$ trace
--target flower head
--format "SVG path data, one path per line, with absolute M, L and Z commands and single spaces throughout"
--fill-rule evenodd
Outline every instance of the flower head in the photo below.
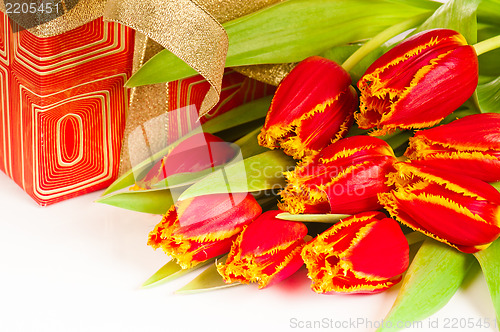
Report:
M 407 39 L 387 52 L 373 63 L 358 82 L 358 87 L 361 91 L 360 100 L 360 112 L 355 115 L 359 127 L 366 129 L 376 127 L 374 134 L 382 134 L 393 131 L 397 128 L 404 129 L 429 127 L 435 125 L 465 102 L 475 90 L 478 82 L 478 61 L 474 48 L 467 43 L 464 37 L 456 31 L 444 29 L 435 29 L 421 32 Z
M 258 282 L 260 289 L 269 286 L 286 278 L 297 271 L 303 264 L 300 253 L 305 243 L 304 238 L 307 234 L 307 227 L 301 223 L 277 219 L 276 215 L 282 211 L 268 211 L 263 214 L 243 230 L 234 243 L 224 265 L 219 265 L 218 270 L 226 282 L 238 281 L 243 283 Z
M 197 197 L 180 201 L 169 209 L 161 221 L 149 235 L 148 245 L 156 249 L 161 248 L 176 260 L 182 268 L 188 268 L 208 259 L 228 252 L 233 241 L 245 226 L 258 217 L 262 211 L 260 206 L 251 194 L 241 193 L 231 193 L 227 194 L 215 194 Z
M 492 113 L 470 115 L 452 122 L 448 124 L 425 130 L 419 131 L 410 139 L 410 143 L 405 155 L 412 160 L 419 160 L 419 164 L 442 169 L 452 172 L 477 178 L 489 182 L 500 181 L 500 114 Z
M 297 159 L 312 156 L 332 142 L 344 137 L 347 133 L 353 121 L 353 113 L 357 106 L 357 94 L 351 85 L 351 79 L 349 75 L 341 66 L 330 60 L 317 56 L 313 56 L 302 61 L 285 77 L 278 87 L 266 118 L 265 124 L 259 136 L 259 144 L 272 149 L 281 147 L 285 153 Z
M 280 194 L 282 198 L 280 208 L 291 213 L 327 213 L 352 214 L 381 208 L 377 198 L 378 193 L 388 191 L 390 187 L 386 186 L 386 174 L 392 170 L 391 166 L 396 160 L 391 147 L 383 140 L 369 136 L 353 136 L 336 142 L 325 148 L 309 162 L 299 165 L 295 170 L 284 173 L 288 184 Z
M 318 293 L 373 293 L 382 291 L 401 281 L 401 274 L 407 269 L 409 262 L 409 248 L 408 243 L 397 222 L 380 212 L 365 212 L 347 218 L 327 230 L 306 245 L 301 253 L 308 270 L 308 277 L 313 280 L 312 289 Z
M 396 172 L 388 174 L 388 182 L 396 187 L 389 192 L 380 194 L 379 199 L 384 208 L 398 221 L 437 240 L 448 244 L 466 253 L 473 253 L 485 248 L 500 235 L 500 193 L 486 182 L 467 176 L 451 173 L 445 170 L 435 169 L 420 164 L 416 161 L 409 163 L 400 162 L 395 164 Z

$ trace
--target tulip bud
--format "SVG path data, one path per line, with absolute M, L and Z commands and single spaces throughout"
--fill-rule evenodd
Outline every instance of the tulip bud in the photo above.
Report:
M 487 183 L 471 177 L 458 174 L 450 174 L 447 170 L 434 169 L 427 166 L 420 165 L 418 161 L 408 163 L 398 162 L 394 166 L 397 171 L 388 175 L 388 182 L 396 187 L 391 192 L 379 194 L 379 199 L 384 208 L 397 220 L 411 228 L 467 253 L 473 253 L 485 248 L 500 235 L 500 193 L 493 187 Z
M 261 208 L 253 196 L 245 193 L 230 193 L 228 194 L 216 194 L 197 197 L 180 201 L 170 208 L 161 221 L 149 235 L 148 245 L 156 249 L 161 247 L 167 254 L 176 259 L 181 268 L 189 268 L 201 262 L 228 252 L 232 244 L 243 227 L 251 222 L 261 214 Z
M 398 283 L 401 279 L 401 274 L 407 269 L 409 262 L 409 248 L 408 243 L 397 222 L 380 212 L 365 212 L 347 218 L 327 230 L 306 245 L 302 251 L 302 256 L 308 270 L 308 277 L 313 280 L 312 289 L 318 293 L 373 293 L 382 291 Z
M 303 213 L 324 213 L 353 214 L 365 211 L 381 209 L 377 197 L 377 193 L 389 191 L 389 187 L 386 184 L 386 174 L 392 170 L 391 166 L 396 160 L 391 147 L 384 141 L 375 137 L 367 136 L 353 136 L 336 142 L 325 148 L 309 162 L 298 166 L 295 170 L 284 173 L 288 184 L 280 194 L 282 198 L 282 202 L 279 207 L 283 210 L 294 214 Z
M 156 163 L 141 181 L 137 185 L 142 188 L 151 188 L 151 186 L 170 176 L 181 173 L 191 173 L 200 171 L 222 165 L 228 162 L 235 156 L 237 151 L 227 142 L 209 133 L 198 133 L 186 139 L 172 149 L 169 153 Z
M 268 211 L 263 214 L 243 230 L 234 243 L 224 265 L 220 264 L 217 269 L 227 283 L 237 281 L 243 283 L 258 282 L 260 288 L 267 287 L 284 279 L 296 272 L 303 264 L 300 253 L 305 243 L 304 238 L 307 234 L 307 227 L 302 223 L 277 219 L 276 215 L 282 211 Z
M 456 31 L 444 29 L 434 29 L 425 31 L 412 36 L 390 50 L 373 63 L 358 82 L 358 87 L 361 93 L 360 98 L 360 111 L 355 116 L 359 127 L 365 129 L 377 127 L 376 135 L 388 133 L 398 129 L 423 128 L 435 125 L 465 102 L 475 90 L 478 82 L 478 61 L 474 48 L 467 43 L 464 37 Z
M 410 139 L 410 143 L 405 155 L 412 160 L 419 160 L 419 165 L 426 165 L 434 168 L 438 168 L 452 172 L 477 178 L 487 182 L 500 181 L 500 114 L 492 113 L 470 115 L 447 124 L 430 129 L 419 131 Z
M 281 147 L 285 153 L 297 159 L 312 156 L 332 142 L 338 140 L 346 135 L 353 121 L 353 113 L 357 106 L 357 94 L 351 85 L 351 79 L 349 75 L 341 66 L 330 60 L 317 56 L 313 56 L 302 61 L 282 80 L 274 96 L 266 118 L 265 124 L 259 136 L 259 144 L 272 149 Z

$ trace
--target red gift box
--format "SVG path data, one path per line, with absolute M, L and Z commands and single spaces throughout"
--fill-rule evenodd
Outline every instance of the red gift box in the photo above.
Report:
M 29 194 L 39 205 L 45 205 L 109 186 L 118 174 L 122 139 L 128 102 L 128 94 L 123 86 L 131 73 L 133 56 L 134 30 L 117 23 L 108 23 L 98 19 L 63 34 L 51 37 L 38 37 L 26 30 L 14 33 L 6 15 L 0 12 L 0 92 L 1 96 L 0 117 L 0 168 Z

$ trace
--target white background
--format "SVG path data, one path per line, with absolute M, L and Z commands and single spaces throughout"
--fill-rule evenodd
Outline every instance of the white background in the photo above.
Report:
M 101 192 L 93 193 L 45 207 L 39 207 L 15 183 L 0 171 L 0 331 L 51 331 L 232 331 L 375 331 L 367 324 L 345 325 L 359 321 L 379 322 L 389 310 L 398 291 L 398 287 L 377 295 L 317 295 L 309 289 L 310 284 L 304 269 L 280 284 L 261 291 L 254 286 L 241 286 L 191 295 L 174 295 L 174 291 L 190 281 L 199 271 L 169 283 L 149 289 L 140 289 L 140 285 L 169 259 L 160 251 L 155 251 L 146 245 L 147 235 L 160 220 L 159 216 L 138 213 L 95 203 Z M 408 329 L 415 331 L 471 331 L 471 329 L 444 329 L 445 320 L 455 318 L 494 321 L 495 314 L 482 274 L 478 271 L 460 292 L 437 314 L 431 318 L 440 328 L 429 329 L 429 320 L 424 321 L 421 329 Z M 319 329 L 293 327 L 295 323 L 325 319 L 333 326 Z M 472 331 L 494 331 L 497 329 L 475 327 Z M 343 324 L 346 328 L 336 329 L 334 324 Z

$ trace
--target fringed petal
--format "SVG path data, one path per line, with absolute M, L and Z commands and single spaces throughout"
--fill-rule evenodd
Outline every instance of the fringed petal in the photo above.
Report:
M 408 266 L 408 258 L 409 250 L 407 241 L 397 223 L 380 212 L 365 212 L 345 219 L 324 232 L 304 247 L 302 255 L 308 270 L 308 276 L 313 280 L 312 289 L 319 293 L 375 293 L 387 289 L 401 280 L 401 275 Z
M 258 282 L 260 288 L 267 287 L 286 278 L 297 271 L 303 264 L 300 253 L 305 243 L 304 238 L 307 234 L 307 228 L 303 223 L 287 221 L 275 218 L 281 211 L 268 211 L 251 224 L 247 226 L 234 242 L 225 264 L 219 264 L 217 269 L 227 283 L 238 281 L 243 283 Z

